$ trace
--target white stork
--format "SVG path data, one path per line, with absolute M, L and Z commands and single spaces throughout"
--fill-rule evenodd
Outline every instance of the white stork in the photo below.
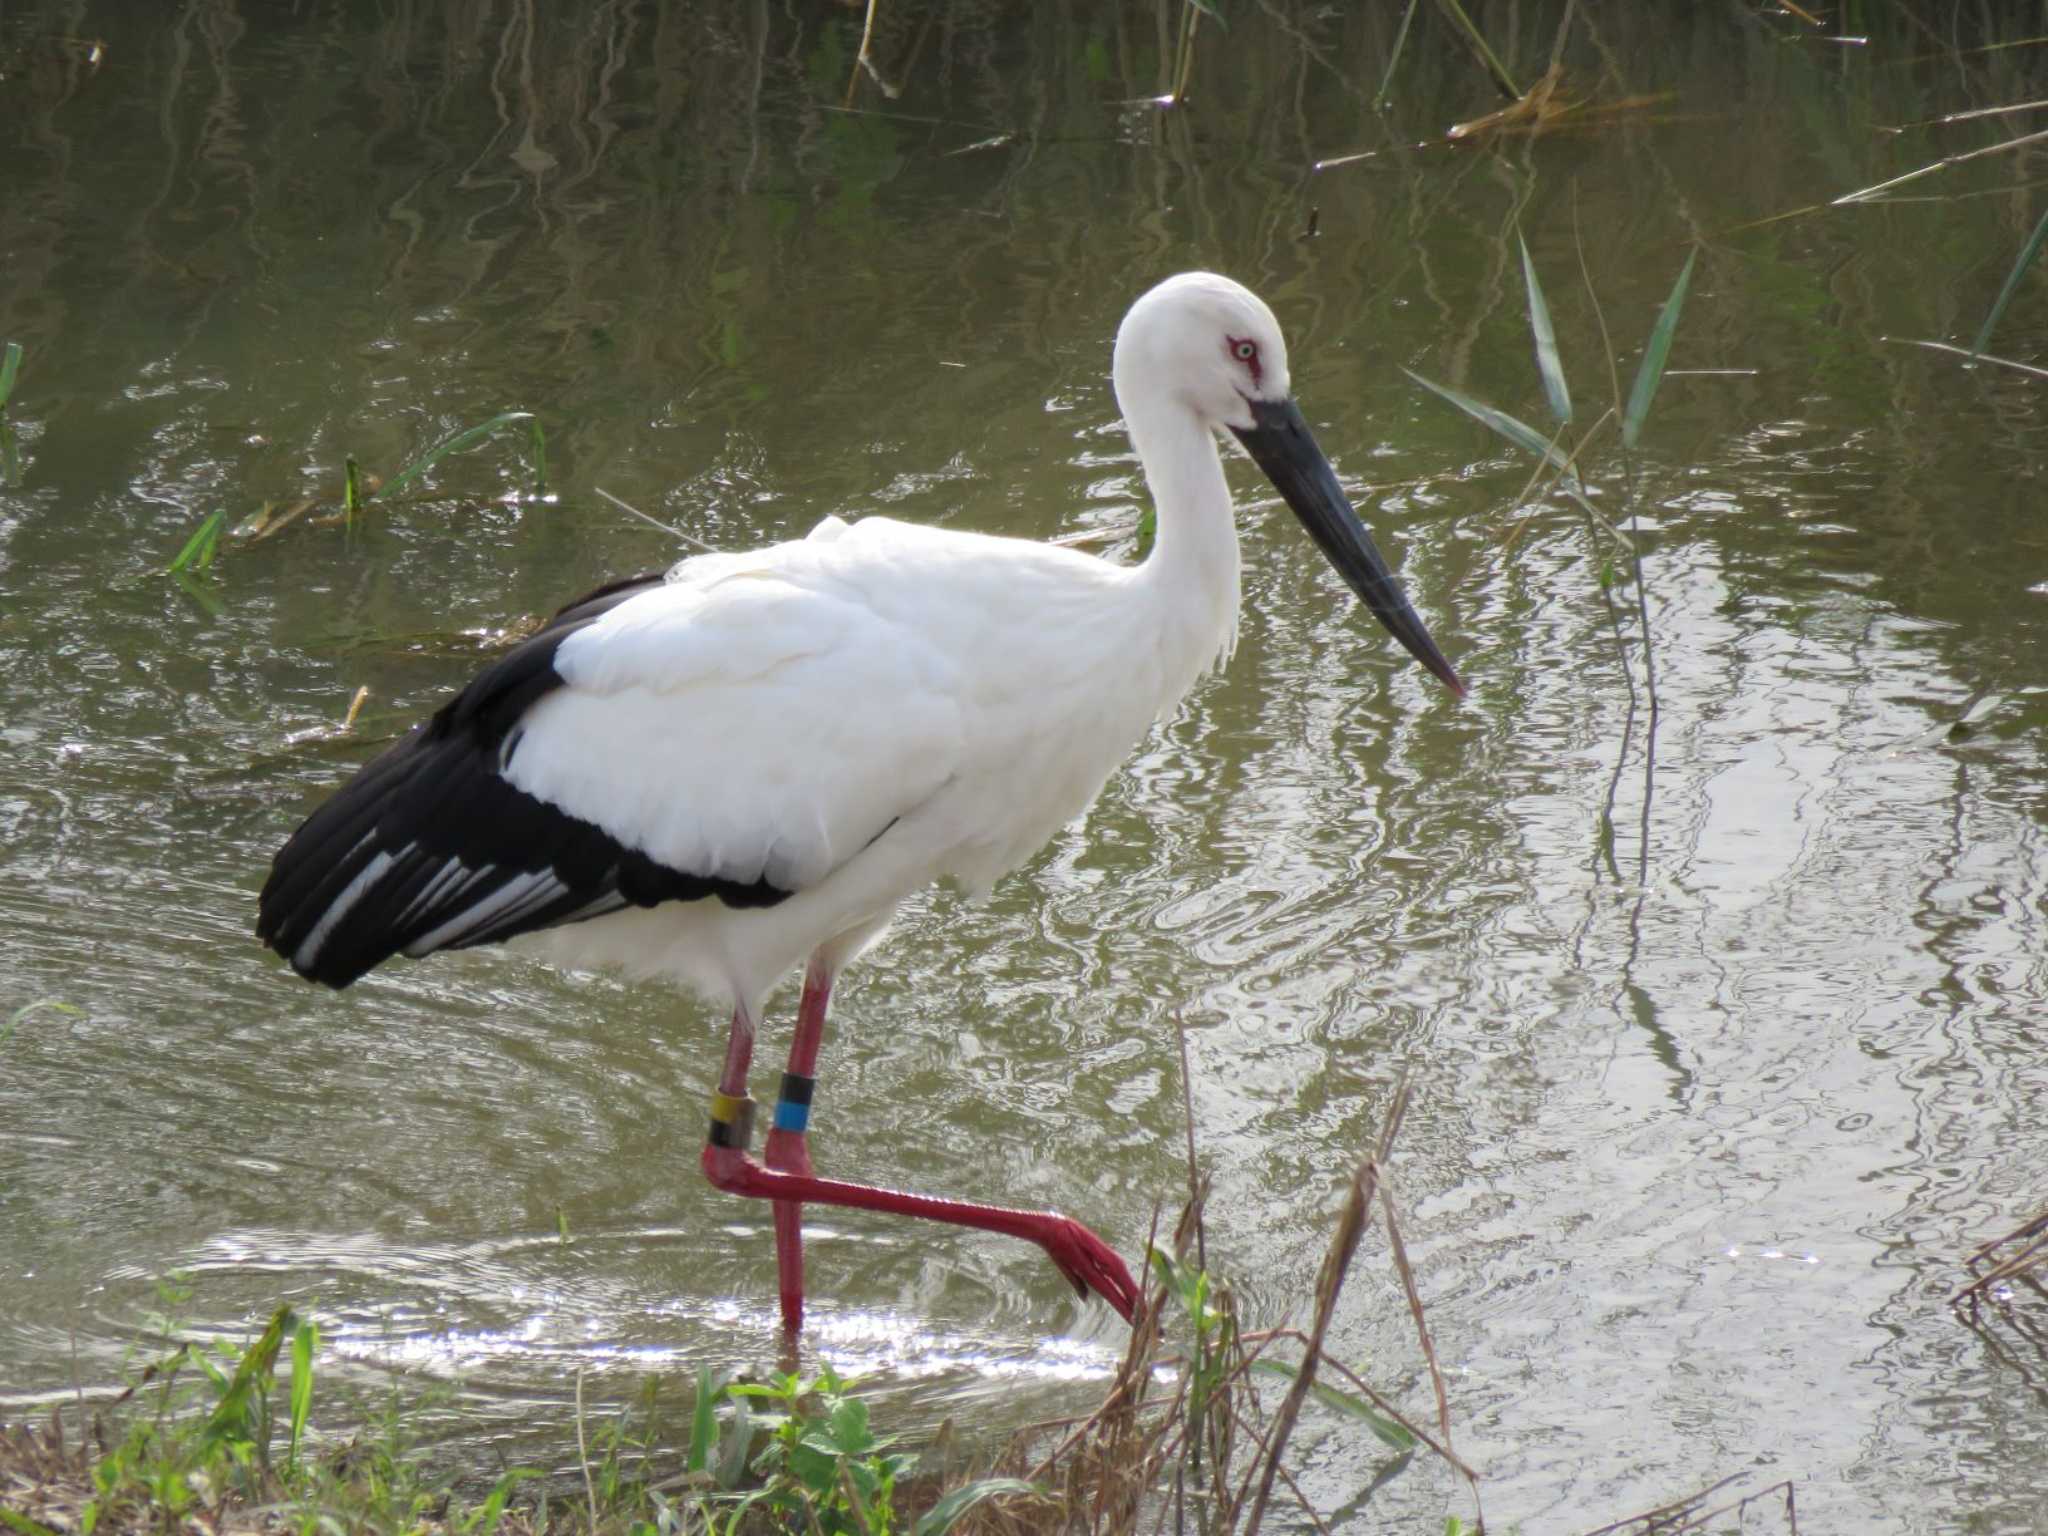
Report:
M 1400 643 L 1458 695 L 1464 689 L 1380 556 L 1291 397 L 1287 351 L 1273 314 L 1255 294 L 1226 277 L 1190 272 L 1160 283 L 1132 306 L 1115 339 L 1114 387 L 1156 506 L 1156 543 L 1143 563 L 1122 566 L 1065 547 L 886 520 L 826 518 L 808 537 L 741 554 L 703 554 L 660 574 L 612 584 L 568 606 L 340 788 L 284 844 L 261 895 L 258 934 L 303 976 L 340 989 L 388 958 L 511 940 L 558 964 L 668 977 L 729 1006 L 732 1023 L 701 1165 L 718 1189 L 773 1201 L 783 1322 L 793 1335 L 802 1317 L 801 1203 L 895 1211 L 1035 1240 L 1083 1295 L 1092 1288 L 1128 1319 L 1139 1291 L 1118 1254 L 1075 1220 L 815 1177 L 804 1135 L 829 995 L 840 970 L 883 932 L 898 902 L 940 877 L 978 896 L 1086 809 L 1134 745 L 1233 646 L 1240 603 L 1240 550 L 1216 433 L 1228 429 L 1270 478 L 1342 577 Z M 752 1156 L 748 1072 L 758 1021 L 770 989 L 800 964 L 807 966 L 795 1036 L 761 1161 Z

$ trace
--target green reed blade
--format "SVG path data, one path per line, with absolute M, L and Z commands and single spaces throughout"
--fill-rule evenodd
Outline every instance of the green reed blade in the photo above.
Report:
M 1362 1397 L 1314 1379 L 1309 1386 L 1309 1393 L 1326 1406 L 1341 1414 L 1365 1423 L 1373 1434 L 1392 1449 L 1399 1451 L 1412 1450 L 1417 1443 L 1414 1435 L 1400 1424 L 1384 1416 Z M 1260 1358 L 1250 1362 L 1253 1370 L 1293 1380 L 1299 1375 L 1298 1367 L 1289 1362 L 1268 1358 Z
M 546 492 L 548 469 L 545 435 L 537 416 L 529 424 L 529 439 L 532 450 L 533 466 L 532 495 L 537 498 L 544 496 Z
M 1518 235 L 1528 300 L 1530 326 L 1535 344 L 1537 363 L 1553 415 L 1560 425 L 1567 424 L 1572 420 L 1573 409 L 1548 307 L 1542 291 L 1525 241 Z
M 311 1320 L 302 1320 L 297 1325 L 292 1337 L 289 1414 L 290 1424 L 288 1465 L 295 1468 L 309 1412 L 314 1378 L 313 1358 L 319 1342 L 319 1326 Z
M 532 419 L 532 413 L 525 411 L 506 411 L 479 425 L 459 431 L 441 440 L 382 486 L 377 494 L 390 494 L 411 480 L 423 474 L 443 458 L 470 446 L 509 423 Z
M 202 570 L 211 565 L 216 553 L 220 535 L 226 519 L 225 509 L 216 509 L 201 523 L 166 569 L 166 574 L 176 574 L 186 570 Z
M 1575 485 L 1576 479 L 1567 456 L 1550 440 L 1513 416 L 1486 405 L 1448 386 L 1436 383 L 1404 367 L 1403 372 L 1416 382 L 1446 400 L 1509 441 L 1547 462 L 1565 474 Z
M 953 1490 L 936 1502 L 912 1527 L 912 1536 L 942 1536 L 972 1506 L 992 1496 L 1025 1495 L 1047 1496 L 1044 1490 L 1033 1484 L 1016 1478 L 995 1477 L 975 1481 Z
M 1697 248 L 1689 254 L 1652 331 L 1625 410 L 1622 426 L 1624 447 L 1633 448 L 1662 377 L 1697 254 Z
M 1410 0 L 1404 13 L 1388 58 L 1386 69 L 1372 105 L 1374 112 L 1384 110 L 1394 72 L 1402 55 L 1420 0 Z
M 1981 352 L 2015 292 L 2021 278 L 2048 238 L 2048 212 L 2044 212 L 2017 258 L 1970 348 L 1972 360 Z M 5 403 L 5 387 L 0 384 L 0 405 Z

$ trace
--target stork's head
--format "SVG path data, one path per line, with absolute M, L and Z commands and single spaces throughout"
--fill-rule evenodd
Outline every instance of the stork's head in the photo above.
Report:
M 1172 401 L 1191 411 L 1203 427 L 1230 430 L 1272 482 L 1341 576 L 1394 637 L 1457 695 L 1465 687 L 1423 625 L 1349 501 L 1292 396 L 1287 351 L 1276 320 L 1266 304 L 1243 285 L 1217 274 L 1193 272 L 1169 278 L 1140 297 L 1126 315 L 1115 340 L 1114 379 L 1119 402 L 1129 419 L 1140 402 Z
M 1291 396 L 1286 346 L 1272 311 L 1257 295 L 1233 280 L 1213 273 L 1189 272 L 1167 279 L 1144 294 L 1131 307 L 1118 331 L 1113 371 L 1119 400 L 1128 413 L 1135 393 L 1164 384 L 1168 393 L 1196 412 L 1207 426 L 1243 431 L 1254 427 L 1253 402 L 1283 402 Z

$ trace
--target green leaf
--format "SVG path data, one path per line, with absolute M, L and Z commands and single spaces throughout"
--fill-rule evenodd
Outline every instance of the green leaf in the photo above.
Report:
M 299 1323 L 293 1335 L 291 1361 L 289 1465 L 295 1465 L 309 1411 L 313 1385 L 313 1356 L 319 1341 L 319 1329 L 315 1322 L 307 1320 Z
M 287 1331 L 298 1321 L 290 1305 L 280 1306 L 254 1345 L 244 1354 L 203 1432 L 202 1445 L 208 1452 L 230 1441 L 254 1441 L 258 1424 L 257 1399 L 270 1380 Z
M 510 423 L 532 419 L 534 413 L 518 410 L 501 413 L 476 426 L 453 433 L 436 444 L 383 485 L 376 494 L 387 496 L 411 480 L 423 474 L 443 458 L 470 446 Z
M 914 1524 L 911 1536 L 943 1536 L 966 1510 L 988 1498 L 1007 1495 L 1048 1496 L 1037 1485 L 1015 1478 L 995 1477 L 968 1483 L 944 1495 Z
M 545 436 L 537 416 L 529 423 L 529 438 L 533 456 L 533 475 L 532 494 L 536 497 L 544 496 L 546 490 L 548 465 Z
M 699 1366 L 693 1410 L 691 1437 L 684 1470 L 689 1473 L 700 1473 L 707 1469 L 718 1440 L 715 1407 L 719 1392 L 717 1383 L 709 1366 Z
M 788 1458 L 789 1469 L 816 1498 L 829 1502 L 837 1488 L 839 1457 L 831 1450 L 829 1442 L 819 1443 L 815 1438 L 807 1437 L 804 1441 L 791 1448 Z
M 23 355 L 23 348 L 19 342 L 10 340 L 0 352 L 0 408 L 4 408 L 12 394 Z
M 1528 300 L 1530 326 L 1534 338 L 1537 362 L 1553 416 L 1561 426 L 1571 421 L 1573 412 L 1569 392 L 1557 346 L 1550 314 L 1525 241 L 1518 235 Z
M 847 1398 L 834 1405 L 829 1418 L 829 1434 L 832 1445 L 843 1455 L 862 1456 L 875 1449 L 879 1443 L 869 1431 L 869 1412 L 867 1403 L 859 1399 Z
M 1156 1246 L 1148 1246 L 1147 1257 L 1150 1264 L 1157 1274 L 1160 1281 L 1177 1294 L 1180 1288 L 1177 1267 L 1169 1254 Z
M 1634 448 L 1662 376 L 1697 255 L 1697 248 L 1689 255 L 1654 326 L 1628 400 L 1622 425 L 1624 447 Z
M 0 1505 L 0 1521 L 21 1536 L 59 1536 L 52 1528 L 4 1505 Z
M 2024 273 L 2048 238 L 2048 212 L 2044 212 L 2019 254 L 1991 308 L 1970 347 L 1972 358 L 1981 353 L 1992 332 L 2008 305 Z M 4 379 L 0 379 L 0 404 L 4 404 L 6 392 Z
M 202 570 L 210 566 L 215 556 L 220 536 L 226 517 L 225 509 L 216 509 L 201 523 L 166 569 L 166 574 L 176 574 L 187 569 Z
M 786 1385 L 739 1382 L 726 1387 L 727 1395 L 739 1398 L 768 1398 L 786 1402 L 791 1401 L 795 1395 Z
M 1404 368 L 1403 372 L 1416 382 L 1446 400 L 1512 443 L 1537 456 L 1566 474 L 1568 483 L 1576 485 L 1576 476 L 1571 470 L 1568 457 L 1547 438 L 1513 416 L 1486 405 L 1448 386 L 1438 384 Z
M 518 1483 L 542 1475 L 534 1469 L 516 1468 L 508 1471 L 499 1479 L 472 1521 L 469 1528 L 476 1529 L 480 1536 L 492 1536 L 502 1518 L 511 1493 Z
M 1417 1442 L 1410 1431 L 1380 1413 L 1363 1398 L 1316 1380 L 1310 1382 L 1309 1393 L 1328 1408 L 1365 1423 L 1375 1436 L 1392 1449 L 1399 1451 L 1412 1450 Z M 1251 1363 L 1254 1370 L 1292 1380 L 1299 1376 L 1299 1368 L 1289 1362 L 1260 1357 Z
M 745 1398 L 733 1398 L 730 1417 L 721 1440 L 714 1478 L 719 1489 L 728 1490 L 736 1488 L 745 1475 L 752 1450 L 754 1435 L 753 1415 Z

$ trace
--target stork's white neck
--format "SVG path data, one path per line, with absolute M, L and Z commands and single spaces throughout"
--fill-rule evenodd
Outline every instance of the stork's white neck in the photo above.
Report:
M 1155 397 L 1126 408 L 1126 423 L 1144 469 L 1156 512 L 1155 544 L 1135 579 L 1159 627 L 1172 702 L 1235 647 L 1240 600 L 1240 554 L 1231 498 L 1213 433 L 1185 403 L 1170 397 Z

